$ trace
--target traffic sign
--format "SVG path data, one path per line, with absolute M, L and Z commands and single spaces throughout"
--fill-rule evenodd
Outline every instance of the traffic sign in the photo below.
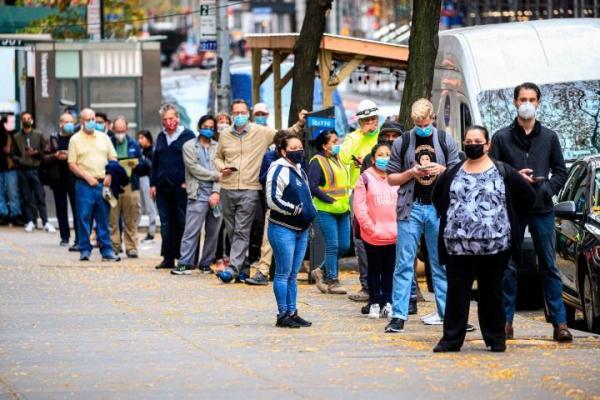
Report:
M 202 51 L 216 51 L 217 49 L 217 41 L 215 40 L 213 41 L 200 41 L 199 46 L 199 50 Z
M 217 32 L 216 0 L 200 0 L 200 20 L 199 49 L 202 51 L 216 50 Z

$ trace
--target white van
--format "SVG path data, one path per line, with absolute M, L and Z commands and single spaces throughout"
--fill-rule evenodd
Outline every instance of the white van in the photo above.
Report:
M 433 89 L 433 100 L 438 118 L 437 125 L 452 134 L 458 142 L 462 141 L 465 128 L 471 124 L 485 125 L 491 133 L 509 124 L 516 116 L 516 110 L 513 104 L 513 91 L 515 86 L 526 81 L 537 83 L 542 93 L 538 118 L 544 125 L 558 133 L 566 160 L 574 160 L 600 151 L 600 19 L 581 19 L 560 19 L 479 26 L 443 31 L 439 35 L 439 48 L 435 66 Z

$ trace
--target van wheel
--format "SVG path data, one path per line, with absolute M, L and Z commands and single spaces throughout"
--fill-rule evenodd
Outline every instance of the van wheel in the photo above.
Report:
M 587 330 L 597 333 L 600 333 L 600 306 L 598 296 L 593 287 L 589 271 L 586 271 L 583 282 L 582 294 L 584 318 Z

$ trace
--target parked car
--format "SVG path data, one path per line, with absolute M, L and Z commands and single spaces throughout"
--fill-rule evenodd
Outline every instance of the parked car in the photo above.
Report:
M 179 45 L 177 49 L 172 55 L 172 59 L 171 66 L 174 70 L 178 70 L 184 68 L 195 67 L 199 68 L 203 66 L 203 61 L 205 56 L 205 52 L 199 50 L 197 45 L 193 43 L 188 42 L 184 42 Z
M 566 307 L 568 322 L 573 323 L 576 309 L 583 311 L 586 329 L 600 334 L 600 156 L 591 156 L 576 162 L 570 167 L 568 178 L 565 185 L 558 196 L 558 202 L 555 206 L 556 223 L 555 223 L 557 262 L 563 284 L 563 298 Z

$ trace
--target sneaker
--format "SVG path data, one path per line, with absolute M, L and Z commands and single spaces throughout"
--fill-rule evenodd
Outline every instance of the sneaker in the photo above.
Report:
M 443 319 L 439 317 L 439 316 L 436 312 L 435 315 L 433 317 L 426 319 L 422 320 L 423 324 L 428 325 L 443 325 Z
M 262 272 L 258 271 L 252 277 L 245 279 L 245 283 L 249 285 L 268 285 L 268 279 Z
M 314 280 L 317 287 L 321 292 L 322 293 L 327 293 L 327 285 L 324 281 L 324 274 L 322 269 L 320 268 L 315 268 L 311 273 L 311 278 Z
M 224 283 L 230 283 L 234 278 L 234 277 L 231 271 L 227 269 L 226 270 L 220 271 L 216 274 L 219 279 Z
M 132 249 L 132 250 L 127 251 L 126 254 L 128 258 L 138 258 L 138 255 L 137 250 Z
M 276 327 L 285 328 L 299 328 L 302 326 L 301 325 L 297 323 L 291 315 L 287 314 L 285 316 L 281 317 L 277 317 L 276 326 Z
M 81 253 L 80 257 L 80 261 L 89 261 L 90 259 L 90 253 L 86 252 L 85 253 Z
M 417 299 L 415 298 L 410 300 L 409 305 L 408 314 L 411 315 L 416 315 L 418 311 L 417 303 Z
M 108 253 L 110 254 L 104 255 L 102 257 L 102 261 L 109 261 L 118 262 L 122 259 L 119 256 L 113 253 Z
M 68 240 L 61 240 L 59 244 L 60 247 L 65 247 L 69 246 L 69 244 Z
M 391 316 L 392 312 L 392 305 L 388 302 L 382 309 L 381 307 L 380 316 L 382 318 L 388 318 Z
M 69 247 L 68 251 L 71 252 L 79 252 L 80 248 L 79 250 L 79 245 L 76 243 L 75 243 L 70 247 Z
M 33 232 L 36 226 L 35 225 L 33 221 L 29 221 L 25 226 L 25 231 L 31 233 L 29 232 Z
M 213 272 L 213 271 L 210 266 L 199 266 L 199 271 L 203 274 L 212 274 Z
M 161 262 L 161 263 L 155 266 L 155 269 L 173 269 L 175 266 L 173 262 L 174 261 L 168 261 L 164 259 Z
M 147 234 L 145 238 L 141 240 L 141 243 L 153 243 L 154 241 L 154 236 L 149 234 Z
M 341 285 L 338 279 L 329 282 L 327 289 L 327 293 L 331 294 L 342 295 L 346 294 L 347 292 L 345 288 Z
M 385 332 L 388 333 L 392 333 L 403 332 L 404 330 L 404 326 L 405 322 L 403 319 L 397 318 L 392 318 L 391 320 L 385 328 Z
M 467 324 L 466 327 L 466 331 L 468 332 L 472 332 L 476 330 L 475 326 L 471 324 Z
M 305 320 L 299 316 L 297 311 L 289 316 L 291 316 L 291 317 L 294 321 L 295 322 L 302 327 L 308 327 L 312 326 L 312 322 Z
M 379 319 L 380 317 L 380 308 L 379 304 L 371 304 L 368 316 L 368 318 L 373 319 Z
M 435 353 L 452 352 L 460 352 L 460 348 L 452 347 L 450 347 L 441 343 L 439 343 L 433 348 L 433 352 Z
M 245 282 L 248 278 L 249 280 L 249 275 L 245 272 L 240 272 L 236 278 L 236 283 L 238 283 Z
M 171 274 L 174 275 L 191 275 L 192 272 L 191 271 L 187 265 L 179 264 L 170 271 Z
M 361 288 L 358 292 L 350 294 L 348 297 L 351 300 L 357 302 L 365 302 L 369 301 L 369 294 L 367 290 L 363 288 Z
M 437 318 L 439 317 L 436 311 L 433 312 L 424 316 L 419 319 L 424 322 L 426 320 L 431 319 L 435 317 Z
M 56 231 L 55 227 L 49 222 L 46 222 L 46 223 L 43 228 L 43 230 L 49 233 L 55 233 Z
M 504 344 L 495 344 L 497 345 L 492 345 L 488 347 L 488 350 L 492 352 L 505 352 L 506 350 L 506 345 Z

